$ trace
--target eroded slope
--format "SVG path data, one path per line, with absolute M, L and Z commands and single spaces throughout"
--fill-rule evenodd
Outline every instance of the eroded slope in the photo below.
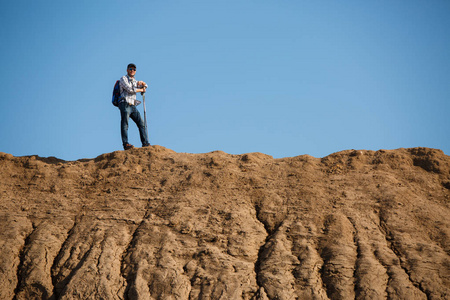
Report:
M 0 299 L 353 299 L 448 299 L 450 295 L 450 208 L 450 158 L 438 150 L 422 148 L 372 151 L 343 151 L 320 159 L 305 155 L 291 158 L 277 159 L 258 153 L 231 155 L 219 151 L 205 154 L 177 153 L 159 146 L 101 155 L 95 159 L 66 162 L 54 158 L 22 157 L 0 154 Z

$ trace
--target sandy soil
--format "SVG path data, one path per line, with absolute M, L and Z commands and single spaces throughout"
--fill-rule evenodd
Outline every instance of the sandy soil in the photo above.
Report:
M 19 157 L 0 152 L 0 299 L 450 299 L 450 157 L 439 150 L 423 148 L 371 151 L 347 150 L 320 159 L 305 155 L 290 158 L 276 159 L 261 153 L 230 155 L 219 151 L 203 154 L 178 153 L 159 146 L 104 154 L 94 159 L 65 162 L 55 158 Z

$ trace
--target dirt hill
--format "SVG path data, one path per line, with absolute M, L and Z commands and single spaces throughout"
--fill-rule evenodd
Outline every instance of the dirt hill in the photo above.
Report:
M 64 161 L 55 158 L 19 157 L 0 152 L 0 299 L 355 299 L 450 299 L 450 157 L 439 150 L 423 148 L 371 151 L 347 150 L 318 159 L 307 155 L 278 159 L 259 153 L 232 155 L 220 151 L 204 154 L 177 153 L 159 146 L 105 154 L 90 160 Z

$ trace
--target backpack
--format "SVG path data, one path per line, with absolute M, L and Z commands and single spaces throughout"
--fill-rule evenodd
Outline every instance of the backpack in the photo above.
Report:
M 114 86 L 112 97 L 112 104 L 117 107 L 118 107 L 119 102 L 120 98 L 120 82 L 121 81 L 117 80 Z

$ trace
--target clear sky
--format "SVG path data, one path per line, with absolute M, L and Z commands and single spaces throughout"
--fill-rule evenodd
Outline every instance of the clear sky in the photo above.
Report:
M 233 154 L 260 152 L 279 158 L 307 154 L 317 157 L 348 149 L 364 149 L 371 150 L 422 147 L 439 148 L 450 156 L 450 0 L 367 0 L 324 1 L 298 0 L 215 0 L 120 1 L 89 0 L 66 1 L 0 0 L 1 70 L 0 151 L 19 156 L 29 155 L 52 156 L 67 160 L 89 158 L 122 149 L 119 110 L 110 104 L 114 82 L 125 74 L 127 63 L 137 64 L 136 79 L 148 82 L 146 105 L 150 142 L 179 152 L 202 153 L 218 150 Z M 129 142 L 140 147 L 137 127 L 130 121 Z

